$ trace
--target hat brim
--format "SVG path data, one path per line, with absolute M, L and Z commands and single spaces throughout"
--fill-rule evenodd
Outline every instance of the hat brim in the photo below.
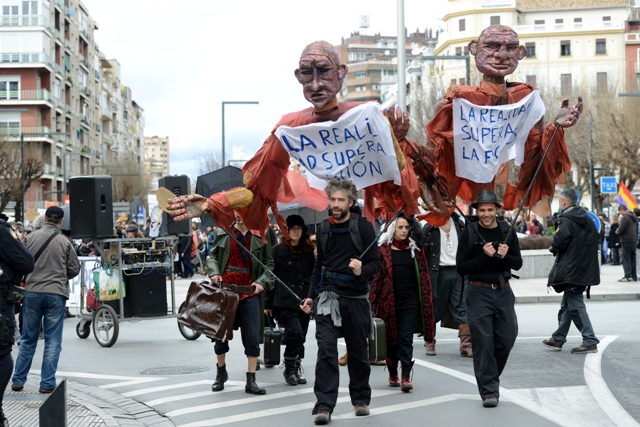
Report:
M 470 205 L 473 209 L 477 209 L 480 204 L 484 204 L 488 203 L 496 205 L 497 209 L 502 209 L 502 205 L 494 202 L 488 201 L 484 202 L 481 202 L 473 203 Z

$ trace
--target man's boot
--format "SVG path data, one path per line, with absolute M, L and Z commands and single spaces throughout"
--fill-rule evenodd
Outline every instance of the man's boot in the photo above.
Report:
M 224 384 L 228 379 L 228 374 L 226 368 L 226 364 L 221 367 L 216 364 L 217 368 L 217 373 L 216 378 L 212 386 L 212 391 L 216 392 L 224 390 Z
M 402 362 L 402 367 L 401 390 L 404 392 L 408 392 L 413 389 L 411 381 L 411 374 L 414 364 L 413 360 L 410 364 L 406 365 Z
M 298 385 L 299 384 L 307 384 L 307 380 L 301 375 L 304 371 L 302 367 L 301 366 L 301 360 L 299 357 L 295 362 L 295 373 Z
M 247 380 L 245 388 L 245 392 L 248 393 L 258 395 L 262 395 L 266 394 L 266 390 L 265 389 L 258 386 L 256 382 L 255 376 L 255 372 L 253 373 L 247 372 L 246 374 Z
M 461 357 L 473 357 L 471 342 L 470 337 L 470 333 L 468 324 L 460 324 L 459 329 L 460 349 Z
M 400 381 L 398 375 L 398 368 L 397 361 L 393 362 L 390 358 L 386 358 L 387 370 L 388 368 L 389 376 L 389 386 L 392 387 L 400 387 Z
M 435 348 L 436 344 L 436 340 L 434 339 L 430 341 L 425 341 L 424 345 L 426 353 L 426 355 L 431 356 L 435 356 L 436 354 L 436 350 Z
M 289 360 L 285 359 L 284 363 L 285 367 L 283 375 L 287 384 L 292 385 L 298 385 L 296 374 L 296 369 L 295 360 L 291 359 Z

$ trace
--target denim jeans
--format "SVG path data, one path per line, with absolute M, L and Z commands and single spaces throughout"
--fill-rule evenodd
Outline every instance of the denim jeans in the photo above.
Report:
M 40 326 L 44 319 L 44 330 L 45 344 L 41 372 L 40 389 L 52 389 L 56 387 L 56 381 L 55 376 L 62 345 L 63 328 L 66 308 L 66 298 L 60 295 L 41 293 L 26 292 L 23 303 L 23 331 L 18 355 L 12 380 L 12 384 L 23 385 L 26 381 L 37 345 L 40 331 Z
M 581 333 L 583 338 L 583 344 L 588 347 L 592 347 L 600 342 L 595 335 L 593 328 L 586 310 L 583 294 L 585 287 L 580 286 L 572 290 L 568 289 L 564 291 L 560 309 L 558 316 L 559 325 L 557 330 L 552 334 L 552 338 L 560 343 L 564 344 L 572 321 Z

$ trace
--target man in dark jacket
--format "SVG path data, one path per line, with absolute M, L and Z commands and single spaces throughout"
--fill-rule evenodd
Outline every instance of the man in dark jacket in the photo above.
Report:
M 190 260 L 192 241 L 191 234 L 187 235 L 180 236 L 178 244 L 178 252 L 180 260 L 182 264 L 182 278 L 189 278 L 193 277 L 194 273 Z
M 461 234 L 456 256 L 457 272 L 462 276 L 468 275 L 470 285 L 466 291 L 467 317 L 473 349 L 474 372 L 484 407 L 491 408 L 497 406 L 499 401 L 499 378 L 506 364 L 508 357 L 517 337 L 518 327 L 514 304 L 515 297 L 510 285 L 511 270 L 519 270 L 523 263 L 520 251 L 518 238 L 506 222 L 497 220 L 497 211 L 501 206 L 494 192 L 489 190 L 483 190 L 471 206 L 477 210 L 479 222 L 469 224 Z
M 552 239 L 550 250 L 555 254 L 556 258 L 554 265 L 549 275 L 548 286 L 552 286 L 558 292 L 564 292 L 558 317 L 559 326 L 550 339 L 542 341 L 544 345 L 559 352 L 565 342 L 572 320 L 583 336 L 583 343 L 570 351 L 575 354 L 596 353 L 599 341 L 595 336 L 584 302 L 583 293 L 587 286 L 594 286 L 600 284 L 600 278 L 598 260 L 598 235 L 595 225 L 585 210 L 576 206 L 577 194 L 573 188 L 562 190 L 559 200 L 563 209 L 558 228 Z
M 616 232 L 619 236 L 622 249 L 622 258 L 624 273 L 624 277 L 619 280 L 619 282 L 626 282 L 637 281 L 637 277 L 635 251 L 637 242 L 637 219 L 634 213 L 628 210 L 627 206 L 621 204 L 618 209 L 621 215 L 620 224 Z
M 31 273 L 34 268 L 33 256 L 26 247 L 19 239 L 18 232 L 7 222 L 7 218 L 4 214 L 0 214 L 0 252 L 0 306 L 1 310 L 0 319 L 0 426 L 9 425 L 4 415 L 2 404 L 4 392 L 9 381 L 13 370 L 13 359 L 11 355 L 16 325 L 14 308 L 15 302 L 9 297 L 14 286 L 18 286 L 23 275 Z

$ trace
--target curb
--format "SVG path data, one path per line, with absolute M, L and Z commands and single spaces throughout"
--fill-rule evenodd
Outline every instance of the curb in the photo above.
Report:
M 130 427 L 144 426 L 163 427 L 175 427 L 175 424 L 166 417 L 160 414 L 154 409 L 138 401 L 124 396 L 115 392 L 97 387 L 67 381 L 67 393 L 70 399 L 86 407 L 101 417 L 107 427 L 118 427 L 122 425 Z
M 622 293 L 618 294 L 609 294 L 591 295 L 590 301 L 635 301 L 640 300 L 640 294 L 634 293 Z M 559 303 L 562 299 L 562 294 L 557 295 L 541 296 L 521 296 L 515 298 L 517 304 L 546 303 Z

